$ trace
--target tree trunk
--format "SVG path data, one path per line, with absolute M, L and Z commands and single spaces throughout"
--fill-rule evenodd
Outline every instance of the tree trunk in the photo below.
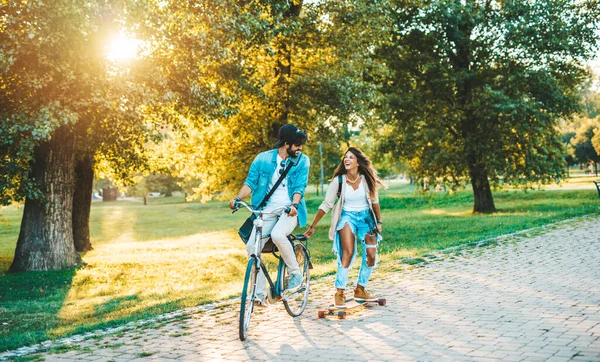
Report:
M 492 213 L 496 211 L 492 193 L 487 175 L 487 173 L 483 167 L 474 163 L 470 163 L 469 168 L 474 197 L 474 204 L 473 213 Z
M 91 244 L 89 223 L 93 185 L 94 172 L 93 168 L 94 164 L 93 156 L 89 154 L 85 154 L 83 158 L 76 160 L 75 171 L 75 184 L 73 196 L 73 234 L 75 249 L 79 252 L 85 252 L 93 249 Z
M 283 38 L 277 39 L 276 46 L 278 52 L 277 59 L 277 64 L 274 73 L 276 81 L 274 100 L 274 124 L 271 126 L 276 139 L 279 128 L 280 127 L 290 122 L 288 120 L 291 109 L 292 98 L 290 92 L 290 86 L 292 71 L 292 49 L 291 38 L 281 37 Z M 287 25 L 298 20 L 303 6 L 303 1 L 294 1 L 282 15 L 282 23 Z M 278 14 L 273 15 L 278 16 Z
M 35 148 L 30 177 L 38 182 L 42 198 L 27 198 L 25 205 L 20 232 L 13 262 L 10 268 L 10 272 L 59 270 L 76 266 L 81 263 L 81 258 L 75 249 L 73 237 L 72 219 L 74 172 L 75 137 L 65 125 L 55 131 L 50 141 L 44 142 Z
M 460 16 L 446 25 L 446 37 L 455 44 L 455 51 L 448 47 L 447 54 L 455 71 L 461 76 L 457 78 L 456 89 L 458 108 L 464 112 L 461 124 L 461 135 L 465 143 L 465 159 L 468 166 L 474 197 L 473 213 L 491 213 L 496 211 L 485 165 L 480 162 L 477 153 L 477 143 L 480 137 L 477 125 L 478 121 L 473 113 L 473 93 L 477 63 L 473 59 L 473 48 L 471 41 L 473 30 L 476 24 L 471 17 L 466 15 Z

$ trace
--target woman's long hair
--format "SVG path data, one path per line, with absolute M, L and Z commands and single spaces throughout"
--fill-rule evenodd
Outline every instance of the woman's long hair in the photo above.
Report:
M 378 177 L 376 169 L 373 166 L 371 161 L 359 148 L 355 147 L 349 147 L 345 153 L 342 156 L 341 162 L 335 170 L 333 179 L 335 179 L 337 176 L 346 174 L 347 172 L 344 165 L 344 158 L 347 152 L 351 152 L 357 158 L 358 166 L 358 171 L 359 175 L 364 175 L 369 188 L 370 193 L 370 197 L 374 197 L 376 193 L 376 188 L 379 187 L 383 188 L 387 188 L 383 181 Z

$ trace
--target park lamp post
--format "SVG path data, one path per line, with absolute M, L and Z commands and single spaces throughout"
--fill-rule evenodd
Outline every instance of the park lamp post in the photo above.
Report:
M 322 143 L 320 142 L 318 142 L 319 149 L 320 165 L 320 183 L 321 195 L 323 195 L 324 181 L 324 169 L 323 162 Z

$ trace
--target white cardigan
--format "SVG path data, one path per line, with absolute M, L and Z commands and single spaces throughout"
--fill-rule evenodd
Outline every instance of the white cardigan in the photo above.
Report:
M 346 182 L 346 175 L 342 175 L 342 188 L 339 200 L 336 204 L 336 202 L 339 185 L 338 177 L 336 176 L 329 184 L 325 198 L 321 205 L 318 208 L 326 213 L 333 208 L 331 225 L 329 232 L 329 239 L 334 240 L 337 224 L 341 216 L 345 193 L 348 186 Z M 367 196 L 370 195 L 369 188 L 364 176 L 360 175 L 370 209 L 373 214 L 373 204 L 377 204 L 379 203 L 377 190 L 375 192 L 375 196 L 372 198 Z

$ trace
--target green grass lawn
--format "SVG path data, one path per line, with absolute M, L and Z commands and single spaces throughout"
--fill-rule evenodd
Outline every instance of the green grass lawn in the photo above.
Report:
M 0 209 L 0 350 L 12 349 L 24 345 L 144 318 L 170 311 L 239 295 L 246 259 L 245 248 L 236 235 L 236 229 L 248 215 L 242 210 L 232 216 L 225 203 L 184 203 L 181 198 L 152 198 L 147 206 L 132 201 L 96 202 L 92 205 L 91 226 L 93 250 L 83 255 L 86 267 L 73 271 L 6 274 L 13 256 L 18 235 L 22 209 L 14 206 Z M 498 212 L 492 215 L 471 215 L 473 198 L 469 191 L 461 191 L 454 195 L 438 194 L 426 198 L 415 194 L 411 185 L 395 185 L 380 196 L 384 225 L 380 261 L 419 256 L 426 252 L 497 236 L 581 215 L 599 212 L 600 202 L 596 190 L 510 191 L 499 191 L 494 194 Z M 335 272 L 334 258 L 327 235 L 329 215 L 322 220 L 310 242 L 315 278 Z M 318 196 L 307 195 L 308 210 L 314 213 L 322 200 Z

